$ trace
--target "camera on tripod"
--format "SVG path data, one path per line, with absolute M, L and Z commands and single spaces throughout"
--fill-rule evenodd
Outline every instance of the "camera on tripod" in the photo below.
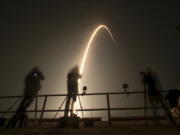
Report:
M 125 94 L 126 92 L 127 97 L 129 97 L 129 95 L 127 91 L 129 87 L 130 86 L 126 83 L 123 83 L 122 85 L 122 89 L 123 87 Z
M 83 91 L 82 95 L 85 95 L 86 94 L 88 89 L 87 90 L 87 86 L 83 86 Z

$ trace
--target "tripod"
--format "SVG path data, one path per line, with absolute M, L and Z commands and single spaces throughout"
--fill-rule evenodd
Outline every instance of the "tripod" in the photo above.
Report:
M 53 118 L 53 120 L 56 118 L 63 105 L 65 102 L 66 100 L 67 102 L 68 95 L 67 95 L 62 102 L 59 107 L 57 112 L 55 114 Z M 82 110 L 83 108 L 81 102 L 79 94 L 78 96 L 77 94 L 79 102 L 81 108 L 82 116 L 84 119 L 84 114 Z M 69 111 L 69 110 L 68 109 L 68 111 Z
M 20 97 L 8 108 L 7 112 L 6 112 L 2 114 L 1 113 L 0 120 L 0 127 L 6 126 L 5 125 L 6 118 L 5 117 L 6 113 L 10 111 L 21 99 L 21 97 Z

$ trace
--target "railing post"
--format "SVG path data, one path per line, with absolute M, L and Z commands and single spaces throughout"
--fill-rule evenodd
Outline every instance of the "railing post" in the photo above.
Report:
M 109 94 L 106 94 L 107 99 L 107 103 L 108 115 L 108 122 L 110 126 L 111 123 L 111 118 L 110 109 L 110 105 Z
M 35 126 L 36 128 L 38 124 L 37 115 L 38 102 L 38 99 L 36 95 L 35 100 Z
M 146 126 L 148 123 L 148 112 L 147 99 L 147 93 L 145 83 L 144 86 L 144 116 Z
M 39 124 L 40 126 L 43 118 L 44 112 L 46 106 L 47 98 L 49 96 L 45 96 L 43 104 L 42 111 L 40 117 L 40 122 Z

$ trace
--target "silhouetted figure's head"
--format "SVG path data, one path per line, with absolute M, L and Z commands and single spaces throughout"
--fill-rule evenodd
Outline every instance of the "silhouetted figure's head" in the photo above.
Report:
M 152 69 L 148 67 L 145 72 L 146 72 L 146 74 L 152 75 L 153 73 Z
M 38 80 L 44 80 L 45 78 L 42 72 L 38 67 L 34 67 L 30 72 L 28 77 L 31 77 Z
M 45 79 L 45 77 L 42 72 L 38 67 L 33 67 L 35 68 L 31 68 L 33 69 L 26 75 L 25 80 L 25 90 L 24 88 L 25 92 L 24 94 L 25 96 L 30 98 L 35 96 L 36 94 L 37 96 L 37 92 L 41 89 L 41 84 L 40 82 Z
M 160 80 L 156 72 L 155 72 L 150 68 L 148 68 L 143 72 L 138 73 L 142 76 L 142 80 L 144 84 L 145 85 L 147 90 L 148 90 L 149 95 L 160 95 L 159 90 L 163 90 L 162 87 Z
M 79 67 L 77 66 L 73 67 L 69 72 L 67 77 L 69 77 L 67 78 L 73 81 L 77 81 L 80 77 L 81 79 L 81 76 L 79 72 Z
M 79 67 L 77 66 L 75 66 L 72 70 L 73 73 L 79 74 Z
M 152 78 L 154 81 L 154 73 L 151 68 L 148 68 L 143 71 L 139 72 L 139 75 L 142 76 L 143 80 L 143 81 L 148 82 L 149 78 Z M 147 80 L 147 78 L 148 78 L 148 79 Z
M 141 76 L 145 76 L 154 74 L 153 73 L 153 72 L 151 68 L 148 68 L 143 71 L 140 71 L 139 74 Z
M 67 79 L 68 79 L 67 81 L 68 91 L 70 92 L 79 90 L 78 89 L 78 79 L 82 78 L 81 77 L 81 75 L 79 73 L 79 68 L 80 67 L 76 66 L 74 67 L 68 72 Z

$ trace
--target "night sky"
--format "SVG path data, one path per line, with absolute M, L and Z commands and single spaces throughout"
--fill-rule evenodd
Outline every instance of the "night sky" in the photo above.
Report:
M 179 0 L 173 0 L 168 2 L 155 0 L 111 0 L 107 1 L 93 0 L 88 1 L 86 0 L 64 0 L 54 1 L 51 0 L 47 1 L 23 1 L 25 2 L 12 1 L 0 2 L 0 60 L 1 64 L 0 69 L 0 95 L 21 95 L 23 92 L 23 81 L 26 74 L 32 67 L 37 66 L 44 72 L 46 79 L 42 84 L 42 91 L 38 94 L 53 94 L 66 93 L 66 75 L 70 68 L 80 63 L 87 43 L 91 34 L 96 27 L 101 24 L 106 24 L 113 34 L 116 41 L 116 45 L 114 45 L 108 33 L 104 30 L 100 31 L 93 43 L 86 64 L 81 85 L 87 85 L 89 92 L 121 92 L 123 83 L 128 83 L 131 91 L 143 88 L 138 73 L 148 67 L 152 67 L 152 69 L 158 73 L 164 89 L 174 88 L 180 85 L 180 65 L 179 61 L 180 41 L 180 36 L 176 31 L 176 25 L 180 23 L 180 4 Z

